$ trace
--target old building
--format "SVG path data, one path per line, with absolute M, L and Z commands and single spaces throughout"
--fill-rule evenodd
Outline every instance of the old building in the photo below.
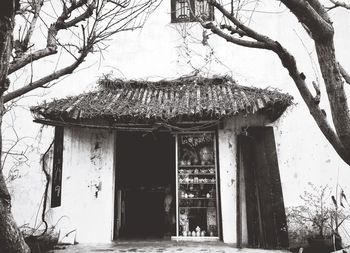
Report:
M 242 246 L 269 248 L 284 248 L 288 246 L 286 219 L 273 129 L 271 125 L 292 102 L 292 96 L 270 89 L 260 89 L 238 85 L 235 81 L 227 77 L 205 78 L 198 76 L 153 82 L 137 81 L 126 81 L 105 77 L 99 80 L 99 87 L 92 91 L 32 107 L 35 122 L 55 127 L 54 153 L 52 163 L 52 182 L 50 187 L 51 215 L 56 218 L 69 217 L 64 227 L 58 225 L 58 229 L 76 232 L 76 242 L 109 242 L 113 240 L 143 238 L 166 238 L 174 240 L 196 240 L 205 241 L 220 240 Z
M 22 160 L 4 158 L 4 172 L 12 199 L 12 212 L 18 225 L 28 235 L 39 235 L 48 226 L 48 233 L 61 231 L 63 235 L 76 236 L 76 241 L 93 243 L 136 238 L 169 238 L 181 240 L 217 240 L 244 246 L 273 248 L 286 246 L 284 209 L 304 204 L 298 196 L 310 191 L 310 184 L 329 186 L 335 197 L 338 184 L 349 197 L 350 168 L 338 155 L 317 126 L 294 83 L 276 55 L 268 51 L 236 46 L 216 36 L 195 21 L 188 7 L 188 1 L 171 0 L 160 2 L 158 7 L 149 15 L 142 29 L 128 30 L 117 34 L 106 43 L 109 47 L 92 55 L 72 74 L 60 80 L 60 85 L 50 84 L 50 89 L 38 89 L 19 101 L 18 105 L 3 117 L 4 141 L 9 138 L 25 140 L 12 151 L 27 156 Z M 228 5 L 248 3 L 241 11 L 242 17 L 253 29 L 278 41 L 293 54 L 311 92 L 316 95 L 312 82 L 320 79 L 314 45 L 302 26 L 279 1 L 271 1 L 267 4 L 254 1 L 227 1 Z M 350 69 L 348 44 L 350 21 L 348 11 L 335 8 L 328 12 L 336 28 L 335 39 L 337 56 L 343 67 Z M 29 76 L 36 80 L 49 70 L 53 60 L 49 57 L 36 66 L 10 79 L 14 83 L 28 83 Z M 207 6 L 205 1 L 189 0 L 195 12 L 205 12 L 208 20 L 215 18 L 218 25 L 225 23 L 220 14 Z M 321 101 L 319 105 L 331 120 L 325 89 L 321 89 Z M 344 222 L 340 232 L 346 245 L 350 245 L 349 225 Z M 38 36 L 38 43 L 31 50 L 41 49 L 41 42 L 47 42 L 38 28 L 32 36 Z M 75 59 L 61 55 L 57 67 L 69 64 Z M 211 78 L 177 78 L 195 73 Z M 46 195 L 47 178 L 44 165 L 52 178 Z M 123 79 L 103 78 L 96 85 L 96 80 L 104 74 Z M 293 107 L 289 96 L 276 92 L 273 87 L 293 96 Z M 38 104 L 33 110 L 34 120 L 26 108 Z M 53 6 L 47 10 L 54 16 L 58 9 Z M 54 138 L 51 151 L 47 151 Z M 196 149 L 193 143 L 201 142 Z M 47 162 L 42 163 L 43 154 Z

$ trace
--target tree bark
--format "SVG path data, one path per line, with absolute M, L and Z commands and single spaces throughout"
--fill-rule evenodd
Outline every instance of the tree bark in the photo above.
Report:
M 0 251 L 8 253 L 26 253 L 31 251 L 26 244 L 20 231 L 17 226 L 11 213 L 11 198 L 6 185 L 2 169 L 0 169 Z M 12 37 L 14 26 L 15 12 L 19 4 L 19 0 L 4 0 L 2 4 L 0 12 L 0 82 L 0 129 L 2 124 L 3 108 L 3 93 L 7 90 L 9 82 L 7 78 L 12 47 Z M 2 136 L 0 130 L 0 156 L 1 158 L 2 144 Z
M 325 85 L 331 110 L 332 114 L 332 118 L 337 134 L 343 145 L 345 149 L 348 153 L 348 157 L 350 157 L 350 114 L 346 94 L 344 88 L 344 82 L 340 71 L 338 62 L 336 61 L 334 45 L 332 39 L 327 39 L 329 40 L 315 41 L 315 45 L 319 63 L 322 75 Z
M 9 64 L 12 48 L 13 35 L 15 12 L 14 8 L 11 12 L 11 6 L 9 2 L 14 2 L 9 0 L 5 0 L 8 6 L 0 7 L 6 9 L 1 9 L 0 14 L 0 61 L 1 59 L 0 66 L 0 96 L 7 90 L 9 82 L 7 79 Z

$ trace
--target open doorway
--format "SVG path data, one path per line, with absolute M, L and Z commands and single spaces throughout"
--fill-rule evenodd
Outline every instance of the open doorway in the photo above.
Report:
M 175 138 L 169 133 L 138 133 L 118 132 L 116 152 L 115 210 L 114 239 L 158 239 L 175 234 Z

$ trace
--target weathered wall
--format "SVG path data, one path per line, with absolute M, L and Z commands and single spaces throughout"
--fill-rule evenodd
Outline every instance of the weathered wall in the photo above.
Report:
M 58 222 L 58 228 L 77 230 L 76 235 L 77 242 L 109 242 L 112 238 L 113 204 L 114 203 L 113 186 L 114 154 L 114 132 L 81 128 L 64 128 L 64 140 L 62 186 L 62 203 L 61 207 L 57 207 L 50 210 L 52 223 Z
M 235 132 L 231 130 L 225 130 L 223 129 L 218 131 L 219 151 L 219 163 L 220 185 L 221 209 L 222 226 L 223 236 L 223 241 L 226 243 L 237 243 L 236 236 L 236 184 L 237 186 L 236 177 L 236 171 L 237 167 L 236 158 L 236 139 Z
M 31 152 L 23 163 L 17 166 L 10 163 L 6 164 L 5 165 L 4 172 L 7 184 L 11 195 L 12 205 L 12 212 L 18 225 L 29 234 L 34 230 L 40 231 L 43 227 L 41 220 L 42 209 L 44 192 L 46 183 L 46 178 L 42 170 L 42 164 L 41 157 L 48 149 L 53 138 L 54 132 L 52 127 L 43 127 L 35 140 L 37 143 L 33 145 L 34 149 L 29 149 Z M 29 124 L 23 124 L 22 129 L 30 130 Z M 10 138 L 7 131 L 2 132 L 5 139 Z M 22 148 L 18 152 L 25 152 L 26 147 Z M 21 128 L 15 130 L 23 134 Z M 47 160 L 47 165 L 51 164 L 49 160 Z M 50 166 L 46 166 L 47 170 L 50 170 Z M 47 137 L 45 138 L 40 135 L 41 133 Z M 19 147 L 14 147 L 16 151 Z M 25 140 L 29 140 L 28 136 Z M 49 153 L 49 157 L 53 154 Z M 12 165 L 7 167 L 10 164 Z

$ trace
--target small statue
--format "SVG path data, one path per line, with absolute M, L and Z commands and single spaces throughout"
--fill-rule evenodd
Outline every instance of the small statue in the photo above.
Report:
M 196 236 L 200 236 L 201 234 L 201 230 L 199 226 L 197 226 L 195 230 L 196 230 Z

